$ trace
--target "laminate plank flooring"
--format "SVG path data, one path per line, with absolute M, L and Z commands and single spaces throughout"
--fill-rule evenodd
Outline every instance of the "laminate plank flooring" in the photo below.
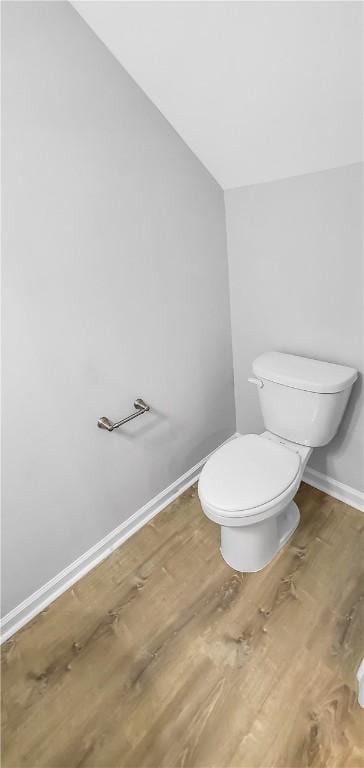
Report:
M 256 574 L 238 574 L 224 563 L 219 552 L 219 529 L 202 514 L 195 488 L 191 488 L 5 644 L 2 649 L 2 768 L 301 768 L 364 768 L 364 715 L 357 702 L 355 672 L 364 653 L 364 579 L 362 566 L 364 518 L 363 514 L 302 483 L 296 499 L 301 511 L 301 523 L 291 541 L 267 568 Z

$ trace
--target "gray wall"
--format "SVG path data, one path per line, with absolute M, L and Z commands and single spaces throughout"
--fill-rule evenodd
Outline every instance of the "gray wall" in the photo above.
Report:
M 4 385 L 4 582 L 3 613 L 8 611 L 103 537 L 235 431 L 232 362 L 223 192 L 189 149 L 68 3 L 3 3 L 6 195 L 4 229 L 4 303 L 6 379 Z M 96 429 L 99 416 L 121 417 L 129 412 L 135 396 L 142 396 L 152 404 L 153 413 L 131 423 L 124 431 L 110 434 Z
M 251 364 L 255 357 L 266 350 L 275 349 L 353 366 L 363 371 L 363 292 L 362 211 L 362 165 L 356 164 L 337 169 L 233 190 L 225 192 L 230 280 L 237 429 L 241 432 L 257 432 L 263 429 L 256 389 L 246 381 L 252 371 Z M 337 435 L 327 447 L 314 450 L 310 462 L 313 468 L 359 490 L 363 490 L 363 405 L 361 378 L 355 385 L 343 422 Z

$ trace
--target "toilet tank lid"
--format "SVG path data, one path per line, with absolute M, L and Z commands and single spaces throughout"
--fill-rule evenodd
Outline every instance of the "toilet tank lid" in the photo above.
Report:
M 290 354 L 273 351 L 265 353 L 256 358 L 253 363 L 253 372 L 257 377 L 290 387 L 317 393 L 334 393 L 342 391 L 353 384 L 358 376 L 358 371 L 350 367 L 326 362 Z

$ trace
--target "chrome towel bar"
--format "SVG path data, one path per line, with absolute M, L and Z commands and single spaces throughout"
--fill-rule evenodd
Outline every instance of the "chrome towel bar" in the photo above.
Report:
M 145 403 L 142 398 L 137 398 L 134 403 L 135 410 L 133 413 L 121 420 L 113 423 L 110 419 L 106 417 L 102 417 L 98 420 L 97 425 L 99 428 L 109 430 L 107 431 L 112 431 L 117 428 L 137 417 L 150 410 L 150 406 Z

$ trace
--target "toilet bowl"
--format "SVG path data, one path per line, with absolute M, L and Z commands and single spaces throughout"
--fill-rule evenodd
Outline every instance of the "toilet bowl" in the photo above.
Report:
M 287 542 L 299 524 L 300 516 L 298 508 L 293 499 L 299 487 L 305 467 L 314 447 L 326 445 L 336 434 L 358 372 L 353 368 L 279 352 L 270 352 L 260 356 L 253 363 L 254 378 L 248 380 L 257 387 L 266 432 L 259 434 L 248 434 L 237 437 L 218 449 L 207 461 L 201 473 L 198 485 L 198 492 L 202 508 L 207 517 L 221 526 L 221 554 L 228 565 L 241 572 L 254 572 L 263 569 Z
M 313 449 L 303 446 L 298 446 L 271 433 L 265 432 L 260 435 L 249 434 L 235 438 L 217 451 L 206 464 L 201 474 L 198 486 L 198 492 L 202 508 L 207 517 L 221 526 L 221 553 L 227 564 L 236 570 L 254 572 L 263 569 L 284 545 L 297 527 L 300 517 L 297 505 L 292 501 L 300 484 L 304 468 Z

